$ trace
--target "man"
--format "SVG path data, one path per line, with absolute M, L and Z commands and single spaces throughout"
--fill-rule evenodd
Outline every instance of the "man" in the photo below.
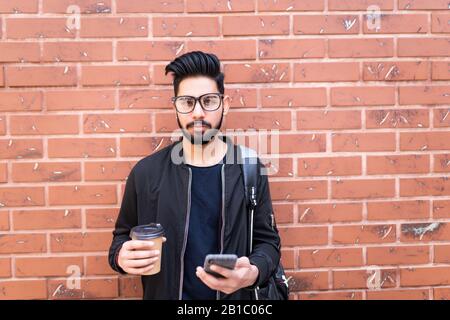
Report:
M 177 142 L 139 161 L 133 168 L 128 177 L 109 255 L 109 262 L 112 268 L 121 273 L 141 275 L 145 299 L 254 299 L 254 287 L 264 287 L 280 260 L 280 240 L 273 222 L 273 213 L 267 176 L 260 175 L 258 189 L 258 205 L 255 211 L 252 254 L 248 257 L 248 215 L 244 194 L 244 186 L 241 165 L 237 162 L 238 147 L 226 139 L 221 139 L 217 136 L 223 120 L 230 107 L 230 98 L 224 94 L 224 75 L 220 70 L 220 62 L 215 55 L 197 51 L 184 54 L 166 66 L 166 74 L 172 73 L 175 96 L 173 100 L 178 124 L 183 133 L 182 142 Z M 145 276 L 153 267 L 159 254 L 146 241 L 130 240 L 129 234 L 132 227 L 157 222 L 165 228 L 165 242 L 162 250 L 161 271 L 155 275 Z M 202 269 L 206 254 L 235 254 L 239 257 L 234 270 L 217 267 L 214 271 L 225 277 L 217 278 Z M 180 155 L 182 161 L 176 161 L 175 155 Z

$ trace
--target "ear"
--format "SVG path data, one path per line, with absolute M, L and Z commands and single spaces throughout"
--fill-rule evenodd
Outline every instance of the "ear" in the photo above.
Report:
M 227 115 L 228 112 L 231 104 L 231 97 L 227 95 L 224 95 L 223 100 L 223 104 L 224 108 L 223 113 L 225 115 Z

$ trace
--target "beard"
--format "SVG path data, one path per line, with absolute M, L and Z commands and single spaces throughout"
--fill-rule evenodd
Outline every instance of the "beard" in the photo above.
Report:
M 177 121 L 178 125 L 182 131 L 184 137 L 185 137 L 194 145 L 206 145 L 212 141 L 219 132 L 222 124 L 223 118 L 223 111 L 220 120 L 218 124 L 214 129 L 208 121 L 200 120 L 188 123 L 184 129 L 181 124 L 177 114 Z M 206 127 L 205 132 L 196 133 L 195 129 L 195 125 L 201 125 Z M 192 136 L 187 129 L 194 127 L 194 133 Z

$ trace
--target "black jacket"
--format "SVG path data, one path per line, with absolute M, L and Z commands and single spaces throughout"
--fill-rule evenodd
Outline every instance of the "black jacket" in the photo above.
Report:
M 144 299 L 181 299 L 183 275 L 183 260 L 189 222 L 191 169 L 181 161 L 172 161 L 171 154 L 178 152 L 182 159 L 182 142 L 176 142 L 155 153 L 140 160 L 132 169 L 127 180 L 124 194 L 109 253 L 109 262 L 112 268 L 121 273 L 125 273 L 116 263 L 118 254 L 122 244 L 130 239 L 129 234 L 132 227 L 155 222 L 163 225 L 167 239 L 162 250 L 161 271 L 156 275 L 142 276 Z M 237 161 L 238 147 L 225 138 L 228 145 L 226 160 L 222 167 L 222 220 L 220 224 L 221 234 L 221 253 L 235 254 L 239 257 L 248 255 L 248 214 L 244 198 L 244 185 L 241 166 Z M 250 262 L 259 268 L 259 276 L 255 285 L 263 287 L 278 264 L 280 257 L 280 240 L 275 226 L 267 176 L 262 174 L 259 179 L 258 192 L 258 205 L 255 211 L 254 222 L 253 251 L 249 258 Z M 254 291 L 249 288 L 243 288 L 229 295 L 217 291 L 217 299 L 254 299 Z

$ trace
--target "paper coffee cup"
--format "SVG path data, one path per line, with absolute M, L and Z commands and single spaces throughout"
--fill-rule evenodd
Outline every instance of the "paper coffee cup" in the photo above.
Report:
M 161 264 L 162 246 L 164 234 L 164 229 L 161 224 L 153 223 L 150 224 L 137 226 L 131 229 L 130 236 L 132 240 L 149 241 L 154 242 L 153 250 L 159 250 L 160 254 L 156 262 L 154 262 L 154 267 L 147 273 L 142 275 L 152 275 L 157 274 L 160 270 Z

